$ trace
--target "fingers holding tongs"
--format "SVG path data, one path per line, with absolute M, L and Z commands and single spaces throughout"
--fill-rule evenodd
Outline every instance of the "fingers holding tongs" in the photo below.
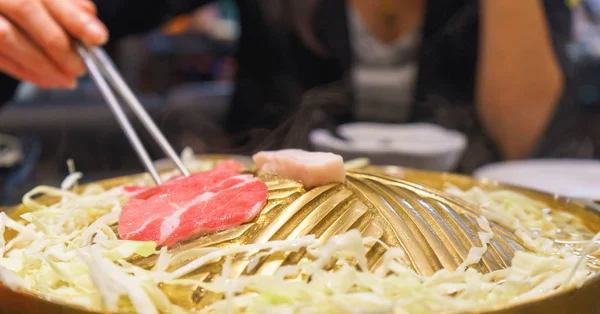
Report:
M 161 184 L 161 179 L 149 155 L 124 111 L 115 93 L 130 107 L 164 152 L 175 164 L 180 171 L 184 176 L 188 176 L 189 172 L 185 167 L 176 152 L 148 114 L 137 98 L 125 82 L 114 65 L 110 58 L 103 49 L 96 47 L 88 48 L 78 43 L 77 50 L 83 59 L 90 75 L 102 94 L 143 164 L 152 177 L 156 184 Z

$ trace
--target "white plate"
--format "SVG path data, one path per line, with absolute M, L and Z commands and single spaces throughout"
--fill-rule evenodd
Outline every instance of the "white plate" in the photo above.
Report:
M 333 136 L 328 130 L 318 129 L 312 131 L 309 139 L 316 150 L 336 153 L 341 155 L 347 160 L 359 157 L 369 157 L 372 163 L 379 165 L 392 165 L 441 171 L 450 171 L 455 169 L 467 145 L 467 138 L 464 134 L 443 128 L 437 125 L 424 123 L 400 124 L 361 123 L 352 123 L 339 126 L 337 131 L 345 140 Z
M 466 136 L 458 132 L 446 129 L 434 124 L 424 123 L 389 124 L 366 122 L 356 122 L 342 125 L 338 127 L 338 133 L 349 141 L 346 144 L 348 149 L 361 151 L 365 150 L 370 151 L 382 151 L 395 152 L 414 155 L 434 155 L 457 151 L 461 151 L 465 148 L 467 141 Z
M 560 159 L 540 159 L 536 160 L 515 161 L 492 164 L 482 167 L 474 172 L 474 176 L 478 178 L 484 178 L 514 185 L 538 190 L 559 195 L 577 198 L 600 199 L 600 161 L 592 160 Z

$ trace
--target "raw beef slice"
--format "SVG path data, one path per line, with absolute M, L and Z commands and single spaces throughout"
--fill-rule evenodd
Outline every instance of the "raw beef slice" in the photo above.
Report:
M 119 235 L 123 239 L 145 241 L 154 241 L 159 245 L 171 246 L 200 233 L 211 232 L 239 225 L 252 220 L 259 214 L 266 202 L 268 194 L 268 189 L 264 182 L 250 175 L 241 175 L 229 168 L 220 168 L 214 170 L 172 179 L 159 186 L 152 187 L 135 194 L 122 210 L 118 228 Z

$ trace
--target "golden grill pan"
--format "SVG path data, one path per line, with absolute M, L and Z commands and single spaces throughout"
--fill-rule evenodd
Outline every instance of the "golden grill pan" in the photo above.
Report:
M 555 209 L 567 211 L 581 218 L 592 232 L 600 232 L 600 212 L 591 204 L 534 191 L 471 178 L 455 174 L 431 172 L 393 167 L 370 167 L 348 172 L 346 184 L 334 184 L 315 188 L 307 191 L 298 183 L 275 176 L 260 176 L 269 188 L 269 200 L 261 215 L 253 222 L 176 246 L 172 249 L 177 251 L 208 246 L 222 247 L 273 240 L 294 238 L 311 234 L 323 239 L 357 228 L 363 235 L 377 238 L 388 245 L 404 247 L 414 270 L 423 275 L 430 275 L 441 268 L 454 269 L 465 259 L 471 246 L 480 246 L 475 219 L 479 216 L 477 208 L 459 199 L 442 192 L 444 185 L 449 183 L 463 189 L 478 186 L 486 190 L 506 189 L 515 191 L 544 202 Z M 580 288 L 508 306 L 504 306 L 478 313 L 600 313 L 600 277 L 596 276 Z M 0 284 L 0 313 L 97 313 L 89 309 L 70 306 L 23 292 L 14 292 Z M 507 267 L 515 251 L 524 249 L 516 236 L 501 226 L 491 223 L 491 227 L 498 236 L 490 243 L 490 248 L 476 268 L 483 272 Z M 178 303 L 197 308 L 216 300 L 221 296 L 205 294 L 196 287 L 173 286 L 164 288 Z M 284 263 L 295 263 L 302 259 L 302 254 L 291 254 L 284 256 L 271 256 L 264 259 L 259 266 L 250 271 L 246 269 L 248 260 L 239 260 L 232 264 L 238 275 L 245 273 L 272 274 Z M 188 275 L 195 279 L 210 280 L 219 274 L 220 266 L 216 262 Z M 382 245 L 376 244 L 368 252 L 369 267 L 377 267 L 384 252 Z M 132 182 L 138 176 L 130 176 L 98 182 L 107 188 Z M 27 211 L 23 206 L 5 209 L 13 219 Z M 153 258 L 131 261 L 143 267 L 152 266 Z M 219 161 L 230 156 L 203 156 L 205 160 Z M 47 198 L 39 200 L 51 204 L 54 200 Z

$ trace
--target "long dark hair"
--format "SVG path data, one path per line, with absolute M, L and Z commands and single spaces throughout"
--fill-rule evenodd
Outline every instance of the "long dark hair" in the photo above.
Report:
M 301 39 L 303 43 L 315 53 L 322 56 L 328 54 L 327 50 L 319 41 L 313 29 L 315 13 L 323 0 L 261 0 L 266 15 L 272 22 L 293 32 Z

